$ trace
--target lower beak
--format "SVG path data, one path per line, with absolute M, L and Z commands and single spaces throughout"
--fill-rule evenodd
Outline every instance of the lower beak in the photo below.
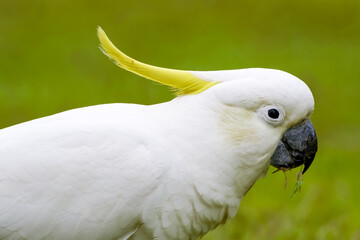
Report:
M 317 151 L 317 138 L 315 130 L 313 125 L 309 119 L 306 120 L 292 127 L 285 132 L 274 153 L 271 159 L 271 165 L 277 168 L 290 169 L 300 166 L 304 164 L 304 169 L 302 173 L 305 173 L 312 163 L 314 158 Z

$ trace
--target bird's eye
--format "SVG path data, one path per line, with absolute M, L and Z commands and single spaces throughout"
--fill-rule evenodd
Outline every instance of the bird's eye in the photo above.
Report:
M 272 108 L 268 110 L 268 116 L 273 119 L 278 119 L 280 114 L 278 110 L 274 108 Z
M 274 126 L 277 126 L 282 123 L 285 117 L 285 111 L 280 106 L 276 105 L 266 105 L 268 106 L 263 106 L 258 109 L 257 112 L 265 121 Z

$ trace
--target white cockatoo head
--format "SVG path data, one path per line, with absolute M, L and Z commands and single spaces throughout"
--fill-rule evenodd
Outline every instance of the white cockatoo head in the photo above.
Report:
M 194 76 L 207 81 L 220 83 L 206 90 L 216 96 L 223 104 L 243 109 L 247 115 L 252 115 L 252 127 L 254 124 L 259 131 L 266 131 L 266 134 L 256 134 L 259 136 L 270 136 L 269 141 L 282 137 L 271 159 L 271 164 L 275 167 L 285 170 L 297 167 L 303 164 L 305 165 L 303 173 L 307 170 L 314 158 L 317 148 L 317 139 L 315 130 L 309 118 L 314 109 L 314 99 L 310 90 L 306 84 L 295 76 L 280 70 L 256 68 L 219 71 L 190 71 Z M 262 141 L 266 142 L 267 138 Z
M 317 150 L 317 140 L 315 130 L 309 118 L 314 109 L 314 98 L 309 88 L 303 81 L 288 73 L 279 70 L 256 68 L 235 70 L 213 71 L 192 71 L 176 70 L 157 67 L 142 63 L 129 57 L 116 48 L 107 37 L 104 31 L 99 26 L 98 34 L 103 52 L 116 62 L 120 67 L 152 80 L 177 89 L 179 95 L 197 95 L 210 96 L 221 104 L 229 107 L 230 113 L 224 113 L 227 129 L 228 134 L 233 135 L 234 140 L 242 138 L 236 131 L 248 132 L 248 138 L 258 138 L 258 143 L 270 148 L 272 155 L 270 163 L 275 167 L 285 170 L 305 164 L 303 173 L 309 168 Z M 249 124 L 237 124 L 237 121 L 243 121 L 250 119 Z

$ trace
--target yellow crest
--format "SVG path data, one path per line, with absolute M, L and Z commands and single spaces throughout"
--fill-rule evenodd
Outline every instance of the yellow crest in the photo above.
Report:
M 149 65 L 138 61 L 133 59 L 126 55 L 118 49 L 116 47 L 109 39 L 103 30 L 98 26 L 98 37 L 101 44 L 101 48 L 105 54 L 116 62 L 118 66 L 122 68 L 154 81 L 158 82 L 176 89 L 178 89 L 178 94 L 196 94 L 201 92 L 209 88 L 218 82 L 211 82 L 200 79 L 194 76 L 190 72 L 183 70 L 177 70 L 158 67 Z

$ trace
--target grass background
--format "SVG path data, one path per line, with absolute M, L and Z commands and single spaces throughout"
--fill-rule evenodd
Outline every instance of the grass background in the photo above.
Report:
M 15 0 L 0 0 L 0 128 L 69 109 L 90 105 L 114 102 L 128 102 L 144 104 L 153 104 L 169 100 L 174 97 L 168 89 L 120 69 L 113 64 L 99 51 L 95 28 L 100 25 L 123 51 L 136 59 L 155 65 L 172 68 L 195 70 L 213 70 L 258 67 L 274 68 L 287 71 L 304 80 L 311 88 L 315 97 L 316 107 L 312 120 L 317 130 L 319 143 L 319 152 L 310 170 L 305 174 L 302 192 L 290 199 L 295 180 L 295 171 L 288 174 L 288 188 L 284 190 L 284 176 L 280 173 L 268 176 L 258 182 L 244 198 L 236 217 L 206 236 L 205 240 L 216 239 L 360 239 L 360 92 L 360 0 L 304 0 L 300 1 L 278 0 L 257 1 L 245 0 L 238 1 L 222 0 L 196 1 L 185 0 L 135 1 L 119 1 Z

